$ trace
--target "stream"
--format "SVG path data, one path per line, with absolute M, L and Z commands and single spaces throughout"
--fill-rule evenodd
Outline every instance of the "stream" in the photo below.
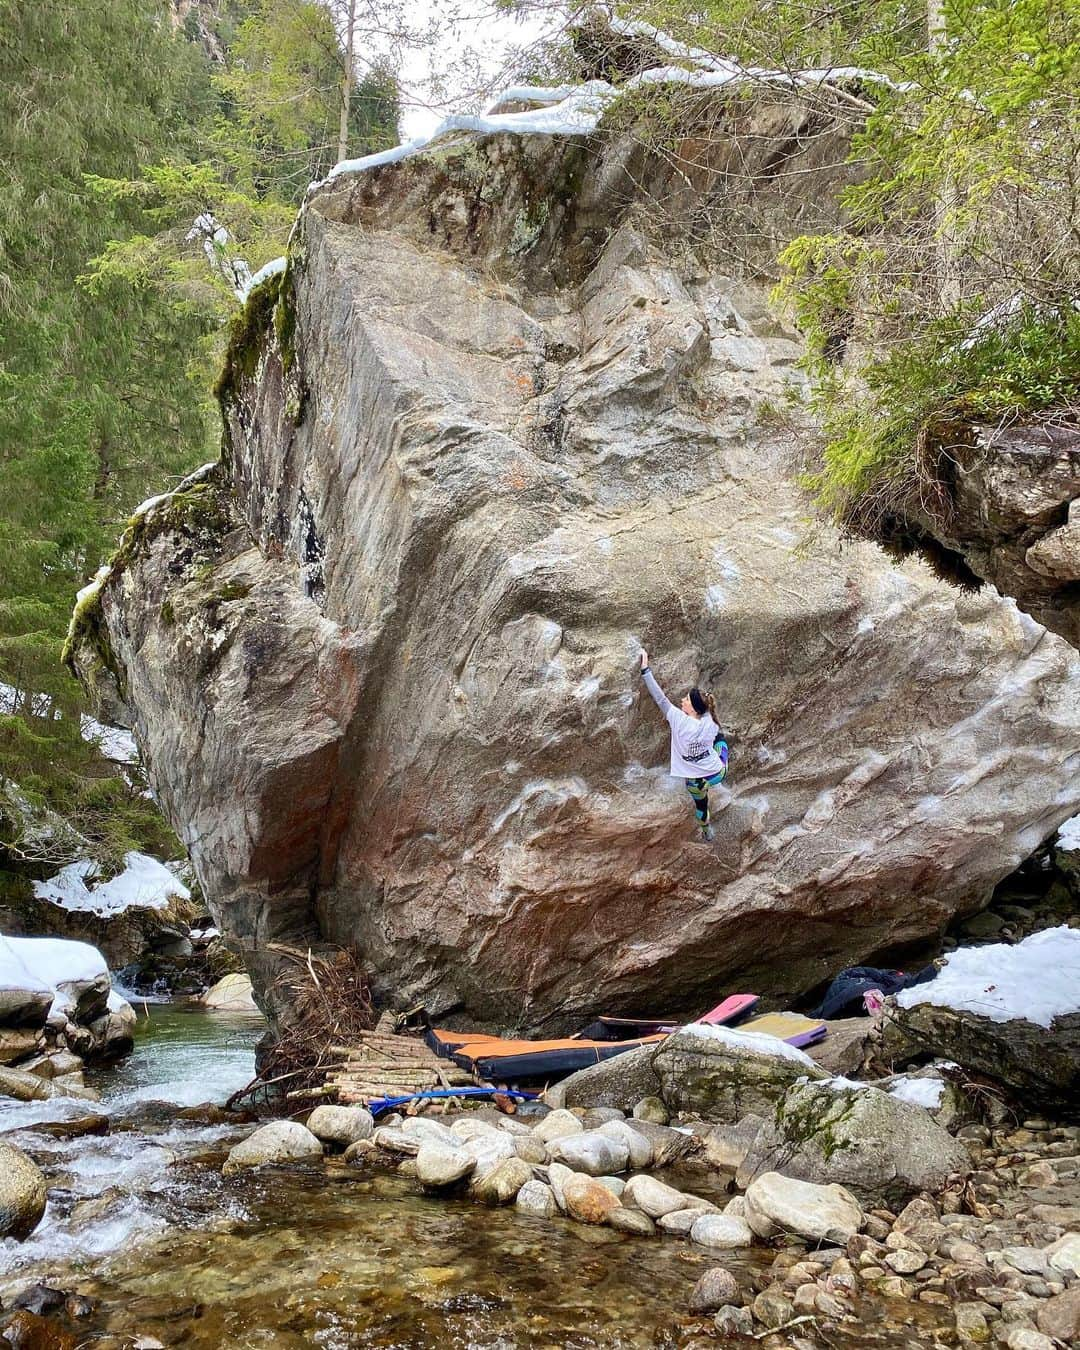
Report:
M 690 1347 L 716 1343 L 710 1322 L 686 1314 L 688 1294 L 702 1271 L 718 1262 L 681 1241 L 645 1241 L 607 1229 L 539 1220 L 458 1200 L 430 1200 L 406 1177 L 327 1162 L 325 1169 L 267 1169 L 222 1179 L 219 1168 L 229 1146 L 253 1127 L 228 1123 L 199 1103 L 220 1103 L 251 1079 L 260 1018 L 153 1005 L 141 1021 L 135 1051 L 125 1063 L 98 1076 L 102 1104 L 68 1100 L 0 1106 L 0 1132 L 30 1152 L 47 1173 L 51 1192 L 46 1218 L 27 1242 L 0 1242 L 0 1299 L 36 1281 L 88 1295 L 96 1304 L 85 1322 L 56 1323 L 74 1334 L 55 1346 L 123 1350 L 139 1342 L 213 1350 L 373 1347 L 400 1350 L 434 1346 L 476 1350 L 511 1350 L 516 1347 Z M 919 1338 L 927 1308 L 910 1303 L 905 1328 L 873 1318 L 832 1344 L 904 1346 Z M 41 1132 L 41 1122 L 84 1117 L 107 1113 L 109 1132 L 59 1140 Z M 763 1249 L 724 1261 L 737 1274 L 765 1270 L 773 1254 Z

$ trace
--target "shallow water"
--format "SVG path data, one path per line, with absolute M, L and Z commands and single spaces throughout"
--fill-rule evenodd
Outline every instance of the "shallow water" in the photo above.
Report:
M 0 1243 L 0 1295 L 35 1279 L 92 1295 L 99 1303 L 79 1338 L 145 1336 L 198 1350 L 267 1350 L 451 1347 L 455 1350 L 511 1350 L 527 1346 L 579 1349 L 704 1346 L 712 1335 L 710 1321 L 686 1316 L 687 1297 L 700 1272 L 717 1262 L 678 1239 L 644 1240 L 567 1222 L 529 1219 L 509 1210 L 482 1210 L 466 1200 L 428 1200 L 408 1178 L 328 1162 L 325 1168 L 268 1170 L 222 1179 L 219 1166 L 230 1142 L 252 1128 L 201 1124 L 145 1104 L 150 1100 L 221 1101 L 251 1077 L 258 1020 L 158 1007 L 141 1027 L 136 1054 L 107 1080 L 104 1108 L 113 1118 L 106 1136 L 60 1141 L 38 1134 L 24 1112 L 16 1138 L 47 1170 L 51 1187 L 48 1217 L 26 1244 Z M 869 1309 L 864 1324 L 829 1339 L 832 1346 L 904 1346 L 924 1337 L 924 1328 L 889 1329 Z M 20 1109 L 39 1120 L 103 1109 L 83 1103 L 42 1103 L 0 1114 L 0 1129 L 8 1129 Z M 737 1273 L 762 1275 L 774 1255 L 762 1248 L 752 1256 L 724 1261 Z M 929 1310 L 912 1304 L 893 1311 L 926 1324 Z

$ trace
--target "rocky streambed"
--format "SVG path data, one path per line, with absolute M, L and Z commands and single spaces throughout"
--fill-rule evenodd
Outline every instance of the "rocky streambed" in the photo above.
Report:
M 525 1108 L 510 1118 L 490 1107 L 372 1123 L 364 1111 L 322 1110 L 307 1119 L 320 1138 L 282 1165 L 258 1165 L 258 1137 L 281 1130 L 194 1101 L 223 1100 L 250 1073 L 257 1021 L 165 1008 L 139 1029 L 135 1055 L 110 1079 L 95 1124 L 84 1103 L 36 1102 L 9 1108 L 0 1127 L 43 1168 L 51 1188 L 47 1220 L 27 1242 L 0 1246 L 0 1332 L 11 1345 L 153 1350 L 153 1346 L 696 1347 L 723 1343 L 785 1347 L 1001 1344 L 1016 1350 L 1049 1350 L 1075 1339 L 1080 1301 L 1075 1234 L 1080 1227 L 1080 1128 L 1036 1116 L 961 1127 L 955 1142 L 966 1175 L 893 1206 L 843 1201 L 815 1237 L 774 1198 L 738 1194 L 734 1178 L 750 1144 L 734 1129 L 683 1118 L 664 1126 L 657 1101 L 638 1106 L 638 1118 L 613 1107 Z M 429 1170 L 462 1146 L 490 1163 L 480 1183 L 467 1167 L 452 1181 Z M 621 1227 L 588 1211 L 598 1191 L 637 1219 Z M 604 1162 L 590 1142 L 609 1139 L 620 1176 L 588 1176 Z M 729 1246 L 719 1229 L 754 1226 Z M 295 1121 L 283 1133 L 302 1142 L 307 1129 Z

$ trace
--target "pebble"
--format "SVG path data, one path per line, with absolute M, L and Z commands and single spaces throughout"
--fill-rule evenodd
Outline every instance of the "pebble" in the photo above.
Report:
M 981 1307 L 976 1304 L 963 1303 L 956 1305 L 954 1310 L 955 1324 L 958 1335 L 962 1343 L 984 1343 L 990 1340 L 990 1328 Z
M 706 1213 L 697 1217 L 690 1230 L 690 1240 L 696 1244 L 712 1250 L 728 1250 L 751 1246 L 753 1238 L 750 1228 L 744 1219 L 726 1215 Z
M 598 1225 L 605 1222 L 613 1210 L 620 1207 L 620 1199 L 594 1177 L 577 1173 L 563 1182 L 563 1194 L 567 1213 L 572 1218 L 584 1223 Z
M 518 1193 L 515 1202 L 515 1208 L 520 1212 L 535 1217 L 547 1219 L 555 1216 L 559 1212 L 553 1191 L 550 1186 L 539 1180 L 533 1179 L 526 1182 Z
M 897 1275 L 885 1277 L 880 1283 L 880 1291 L 885 1297 L 906 1300 L 912 1299 L 916 1291 L 912 1282 Z
M 824 1316 L 838 1320 L 846 1316 L 848 1311 L 842 1300 L 833 1293 L 826 1290 L 819 1290 L 815 1300 L 815 1305 L 817 1312 Z
M 771 1330 L 784 1325 L 793 1318 L 793 1304 L 779 1288 L 770 1287 L 758 1294 L 753 1301 L 752 1308 L 753 1318 Z
M 732 1273 L 725 1268 L 718 1266 L 706 1270 L 698 1280 L 690 1296 L 689 1311 L 696 1314 L 716 1312 L 725 1305 L 733 1302 L 738 1296 L 738 1284 Z
M 721 1335 L 729 1337 L 742 1336 L 747 1337 L 753 1335 L 753 1315 L 750 1309 L 730 1304 L 718 1310 L 714 1319 L 714 1325 Z
M 885 1262 L 893 1271 L 902 1276 L 913 1274 L 922 1268 L 926 1263 L 926 1254 L 920 1251 L 907 1249 L 899 1249 L 888 1253 L 884 1258 Z
M 1004 1343 L 1008 1350 L 1056 1350 L 1054 1341 L 1048 1336 L 1031 1329 L 1022 1327 L 1012 1327 L 1006 1334 Z
M 643 1236 L 654 1236 L 657 1230 L 653 1220 L 641 1211 L 620 1206 L 609 1213 L 607 1220 L 608 1226 L 617 1231 Z

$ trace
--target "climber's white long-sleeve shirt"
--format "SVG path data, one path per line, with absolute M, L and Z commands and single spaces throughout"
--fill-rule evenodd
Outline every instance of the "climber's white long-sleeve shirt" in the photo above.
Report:
M 646 687 L 668 722 L 671 732 L 670 774 L 683 778 L 707 777 L 726 770 L 726 761 L 713 744 L 722 733 L 710 715 L 705 714 L 699 718 L 689 716 L 670 702 L 649 670 L 644 670 L 643 677 Z

